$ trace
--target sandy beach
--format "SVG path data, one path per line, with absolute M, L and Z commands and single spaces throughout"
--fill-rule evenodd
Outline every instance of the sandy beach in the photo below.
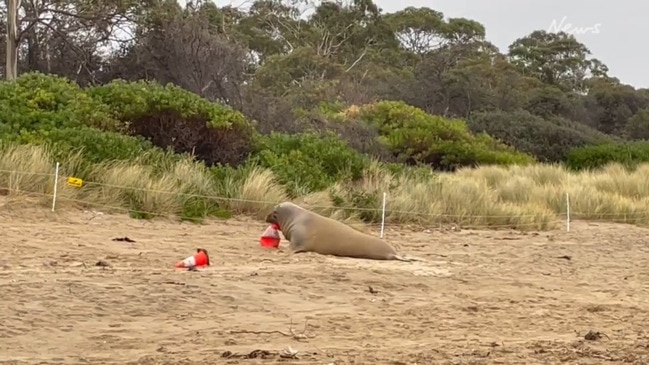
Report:
M 208 222 L 202 225 L 164 220 L 142 221 L 122 216 L 83 212 L 49 213 L 44 209 L 0 210 L 0 285 L 3 293 L 0 308 L 0 364 L 328 364 L 586 364 L 649 363 L 649 354 L 649 257 L 648 230 L 626 225 L 574 222 L 572 232 L 459 231 L 434 229 L 397 229 L 388 226 L 386 238 L 406 254 L 426 258 L 426 262 L 386 262 L 348 259 L 309 254 L 291 255 L 286 249 L 264 250 L 257 243 L 266 223 L 241 219 Z M 212 266 L 192 272 L 174 270 L 174 263 L 192 254 L 199 247 L 209 250 Z M 113 241 L 126 236 L 136 242 Z

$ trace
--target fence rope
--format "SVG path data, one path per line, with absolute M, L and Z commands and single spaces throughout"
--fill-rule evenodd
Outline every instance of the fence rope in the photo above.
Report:
M 217 201 L 247 203 L 265 205 L 273 205 L 279 203 L 276 201 L 269 201 L 245 199 L 213 195 L 208 195 L 144 188 L 132 186 L 121 185 L 102 183 L 94 181 L 84 180 L 84 187 L 74 189 L 81 189 L 91 186 L 98 188 L 103 188 L 120 189 L 128 191 L 136 191 L 179 196 L 189 198 L 199 198 Z M 452 214 L 433 213 L 401 210 L 389 209 L 389 203 L 385 211 L 386 215 L 393 214 L 398 214 L 424 217 L 447 218 L 463 218 L 467 219 L 476 218 L 514 218 L 513 216 L 507 215 L 486 215 Z M 571 206 L 569 215 L 571 219 L 582 219 L 582 217 L 591 217 L 627 219 L 634 219 L 646 217 L 649 219 L 649 210 L 623 213 L 608 213 L 575 211 Z M 324 209 L 363 212 L 383 213 L 381 208 L 371 208 L 348 206 L 334 206 L 304 204 L 311 209 Z M 55 177 L 56 173 L 48 173 L 25 171 L 4 170 L 0 168 L 1 173 Z M 157 214 L 150 212 L 140 212 L 124 208 L 108 206 L 108 208 L 136 213 L 155 215 Z M 554 212 L 557 218 L 567 218 L 567 212 Z M 516 216 L 522 218 L 528 218 L 537 216 L 535 213 Z M 77 201 L 80 203 L 94 205 L 103 204 L 87 201 Z M 70 201 L 71 198 L 57 196 L 57 199 L 61 199 Z M 62 179 L 66 181 L 67 177 L 58 177 L 59 185 Z M 182 217 L 182 219 L 192 220 L 192 217 Z M 16 190 L 8 186 L 7 190 L 14 191 Z M 586 218 L 589 220 L 595 220 L 598 218 Z M 492 224 L 485 227 L 497 227 Z M 22 191 L 30 193 L 38 193 L 31 191 Z
M 225 197 L 178 192 L 125 186 L 93 182 L 84 180 L 84 184 L 90 186 L 95 186 L 155 193 L 181 196 L 191 198 L 196 198 L 211 199 L 221 201 L 226 201 L 257 204 L 264 205 L 273 205 L 279 203 L 275 201 L 252 200 L 246 199 Z M 512 218 L 508 215 L 465 215 L 439 214 L 411 211 L 396 210 L 386 209 L 386 213 L 425 216 L 455 218 Z M 382 209 L 376 208 L 368 208 L 349 206 L 328 206 L 307 204 L 310 209 L 328 209 L 356 211 L 373 212 L 377 213 L 382 212 Z M 534 217 L 534 214 L 521 215 L 518 217 Z
M 31 175 L 42 176 L 53 177 L 56 175 L 53 173 L 33 172 L 29 171 L 22 171 L 6 170 L 0 169 L 0 173 L 14 174 L 25 175 Z
M 58 195 L 57 197 L 58 201 L 65 201 L 82 205 L 103 208 L 107 210 L 111 210 L 144 215 L 163 218 L 175 218 L 188 221 L 203 221 L 206 217 L 191 217 L 174 214 L 162 213 L 138 210 L 117 206 L 109 205 L 102 203 Z M 539 226 L 538 222 L 534 223 L 506 224 L 477 225 L 473 224 L 464 224 L 472 229 L 497 229 L 517 227 L 530 227 Z M 26 195 L 33 195 L 43 197 L 52 198 L 53 194 L 49 193 L 37 192 L 25 190 L 12 190 Z M 362 223 L 366 226 L 378 229 L 382 225 L 379 223 Z M 548 222 L 548 224 L 557 224 L 564 221 L 560 219 L 556 219 Z M 406 224 L 399 224 L 399 226 L 413 225 L 417 226 L 418 223 Z M 90 219 L 94 219 L 97 213 L 102 214 L 102 212 L 91 212 L 94 216 Z M 426 226 L 434 226 L 440 223 L 431 223 Z M 451 225 L 456 224 L 452 222 L 442 224 Z M 475 218 L 470 216 L 463 216 L 467 218 Z
M 207 195 L 152 189 L 121 185 L 102 183 L 89 180 L 83 180 L 84 186 L 92 186 L 146 192 L 179 196 L 190 198 L 196 198 L 209 199 L 228 202 L 253 203 L 254 204 L 273 205 L 279 203 L 275 201 L 269 201 L 255 200 L 227 197 L 212 195 Z M 508 215 L 467 215 L 427 213 L 423 212 L 386 209 L 386 213 L 419 216 L 454 218 L 512 218 Z M 308 204 L 309 208 L 314 209 L 329 209 L 380 213 L 383 209 L 375 208 L 367 208 L 351 206 L 328 206 Z M 36 174 L 28 172 L 0 170 L 0 172 L 4 172 L 30 175 L 57 176 L 54 174 Z M 534 214 L 518 216 L 527 218 L 537 216 Z M 66 180 L 67 176 L 58 178 Z M 564 213 L 558 213 L 557 213 L 558 216 Z

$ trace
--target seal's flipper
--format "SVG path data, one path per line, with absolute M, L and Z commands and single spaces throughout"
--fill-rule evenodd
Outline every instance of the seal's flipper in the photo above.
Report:
M 306 248 L 304 242 L 301 232 L 297 231 L 293 232 L 292 236 L 291 236 L 289 248 L 294 253 L 306 252 Z
M 305 253 L 308 251 L 301 249 L 293 249 L 291 250 L 293 254 Z
M 396 255 L 395 254 L 394 259 L 405 262 L 413 262 L 417 261 L 422 262 L 428 261 L 427 260 L 420 258 L 411 257 L 407 257 L 400 255 Z

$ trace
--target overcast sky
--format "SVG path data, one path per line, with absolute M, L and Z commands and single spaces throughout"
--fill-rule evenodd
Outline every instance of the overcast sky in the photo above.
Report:
M 590 1 L 578 0 L 547 0 L 543 1 L 521 0 L 407 0 L 400 1 L 377 0 L 378 4 L 387 12 L 397 11 L 400 7 L 412 6 L 419 7 L 425 6 L 442 12 L 448 17 L 463 17 L 479 21 L 485 26 L 488 39 L 503 51 L 516 39 L 539 29 L 550 31 L 553 23 L 560 27 L 569 26 L 570 32 L 591 50 L 593 56 L 601 60 L 609 67 L 611 76 L 617 77 L 623 82 L 638 87 L 649 87 L 649 72 L 647 72 L 649 51 L 647 39 L 649 35 L 649 2 L 630 0 L 594 0 Z
M 649 72 L 646 71 L 649 52 L 647 39 L 649 35 L 649 3 L 637 0 L 591 0 L 548 0 L 542 1 L 520 0 L 374 0 L 386 12 L 393 12 L 408 6 L 427 7 L 443 12 L 446 17 L 463 17 L 479 21 L 486 27 L 488 39 L 506 53 L 508 45 L 518 38 L 540 29 L 550 31 L 560 28 L 575 35 L 577 39 L 588 47 L 594 56 L 609 66 L 610 75 L 636 87 L 649 87 Z M 216 0 L 219 6 L 244 3 L 246 0 Z

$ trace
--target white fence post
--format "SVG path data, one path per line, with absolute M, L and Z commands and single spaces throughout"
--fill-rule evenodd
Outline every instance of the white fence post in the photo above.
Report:
M 569 194 L 570 193 L 566 192 L 566 231 L 569 232 L 570 232 L 570 201 Z
M 56 163 L 55 172 L 54 189 L 53 193 L 52 206 L 52 212 L 56 211 L 55 210 L 57 194 L 58 190 L 59 170 L 59 166 L 60 166 L 59 162 Z
M 381 229 L 380 238 L 383 238 L 384 236 L 385 220 L 386 209 L 387 193 L 385 192 L 383 193 L 382 210 L 382 214 Z

